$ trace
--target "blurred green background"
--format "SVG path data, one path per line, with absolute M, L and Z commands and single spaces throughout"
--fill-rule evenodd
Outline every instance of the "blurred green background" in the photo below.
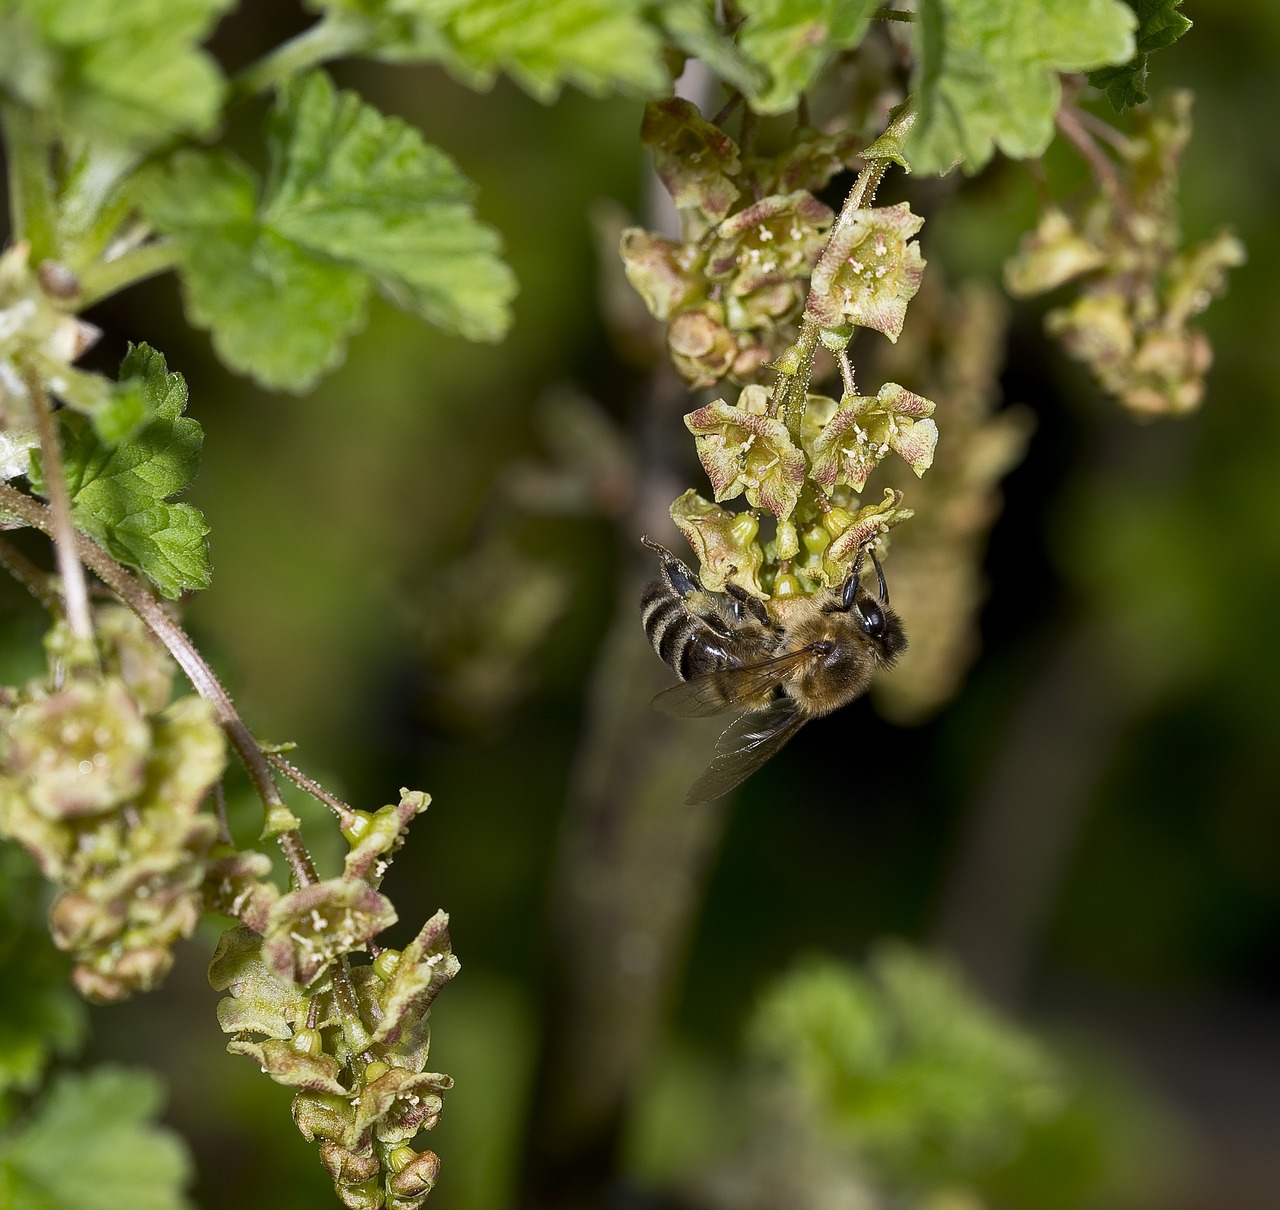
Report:
M 809 727 L 741 793 L 689 950 L 686 973 L 628 1145 L 636 1189 L 662 1172 L 664 1147 L 714 1147 L 717 1081 L 739 1052 L 743 1027 L 769 980 L 811 950 L 860 961 L 877 938 L 894 937 L 951 951 L 979 989 L 1045 1036 L 1070 1039 L 1163 1123 L 1141 1161 L 1161 1169 L 1149 1203 L 1174 1210 L 1271 1210 L 1280 1203 L 1280 727 L 1280 301 L 1280 139 L 1280 7 L 1267 0 L 1225 6 L 1189 3 L 1192 33 L 1153 61 L 1154 85 L 1189 85 L 1198 95 L 1182 198 L 1188 239 L 1233 225 L 1251 258 L 1203 320 L 1217 355 L 1201 413 L 1141 427 L 1122 416 L 1040 334 L 1041 309 L 1021 307 L 1010 332 L 1004 399 L 1032 407 L 1038 422 L 1026 461 L 1010 475 L 988 555 L 982 654 L 957 701 L 920 728 L 881 725 L 867 701 Z M 214 586 L 189 605 L 188 623 L 260 737 L 298 742 L 297 761 L 352 803 L 372 810 L 409 785 L 434 795 L 387 883 L 405 926 L 445 906 L 463 971 L 435 1006 L 432 1065 L 458 1081 L 430 1144 L 445 1160 L 435 1210 L 494 1210 L 515 1204 L 548 980 L 547 896 L 562 804 L 584 717 L 584 689 L 637 537 L 598 517 L 509 518 L 496 491 L 513 464 L 546 458 L 538 404 L 566 387 L 592 397 L 625 432 L 643 387 L 619 356 L 601 313 L 602 265 L 590 216 L 603 198 L 639 215 L 649 186 L 638 142 L 639 104 L 568 94 L 544 108 L 505 83 L 476 96 L 434 71 L 359 64 L 336 68 L 338 81 L 418 125 L 479 184 L 479 214 L 502 231 L 521 286 L 512 335 L 498 348 L 466 346 L 383 306 L 339 370 L 308 399 L 267 395 L 218 366 L 204 336 L 185 327 L 173 280 L 154 281 L 100 307 L 100 366 L 116 365 L 128 339 L 147 339 L 186 377 L 206 438 L 204 468 L 190 497 L 212 524 Z M 151 1064 L 171 1079 L 170 1117 L 197 1154 L 199 1205 L 289 1209 L 331 1204 L 329 1181 L 288 1120 L 288 1094 L 224 1051 L 203 969 L 213 937 L 201 935 L 161 993 L 93 1013 L 92 1054 Z M 512 709 L 481 726 L 449 700 L 451 656 L 438 616 L 455 560 L 498 533 L 550 571 L 549 630 L 532 645 Z M 925 255 L 951 278 L 998 273 L 1035 211 L 1028 175 L 1006 164 L 965 185 L 922 233 Z M 303 24 L 291 5 L 259 3 L 227 20 L 214 47 L 232 70 Z M 15 638 L 40 632 L 36 607 L 5 585 L 4 627 Z M 872 753 L 852 786 L 830 759 L 856 730 Z M 337 858 L 328 824 L 313 811 L 308 836 Z M 246 147 L 261 114 L 242 114 Z

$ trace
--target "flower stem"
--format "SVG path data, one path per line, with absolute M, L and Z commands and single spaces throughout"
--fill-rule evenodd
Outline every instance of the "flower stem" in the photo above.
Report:
M 1060 106 L 1055 116 L 1055 123 L 1066 138 L 1074 145 L 1093 173 L 1103 191 L 1122 206 L 1127 198 L 1115 167 L 1082 124 L 1074 107 L 1065 104 Z
M 307 794 L 331 809 L 337 818 L 341 827 L 348 827 L 355 816 L 354 809 L 325 789 L 278 753 L 266 752 L 265 756 L 269 763 L 282 773 Z
M 147 588 L 104 550 L 85 535 L 76 533 L 74 539 L 77 561 L 90 569 L 137 615 L 174 658 L 199 695 L 211 703 L 217 718 L 249 775 L 267 811 L 285 806 L 266 757 L 240 716 L 229 694 L 182 627 L 168 614 Z M 0 507 L 34 528 L 54 537 L 57 530 L 51 508 L 7 484 L 0 482 Z M 299 886 L 308 886 L 318 881 L 314 863 L 297 829 L 280 833 L 277 838 Z
M 80 278 L 82 292 L 80 306 L 86 307 L 133 284 L 171 268 L 178 260 L 178 246 L 174 241 L 154 240 L 138 246 L 111 260 L 95 262 L 85 269 Z
M 781 415 L 793 439 L 799 445 L 802 421 L 815 359 L 819 345 L 820 328 L 810 316 L 806 299 L 806 308 L 797 341 L 779 360 L 780 367 L 771 405 L 771 414 Z M 870 204 L 890 164 L 896 161 L 891 157 L 864 154 L 865 165 L 850 190 L 828 236 L 828 246 L 842 228 L 852 222 L 857 212 Z M 916 117 L 915 109 L 908 103 L 900 107 L 876 143 L 900 144 L 914 125 Z
M 19 105 L 6 104 L 0 107 L 0 120 L 7 152 L 10 201 L 10 217 L 14 242 L 25 239 L 31 247 L 31 259 L 35 264 L 56 254 L 56 217 L 50 168 L 50 147 L 38 128 L 38 118 Z
M 327 16 L 240 72 L 233 80 L 233 100 L 243 100 L 280 87 L 305 71 L 329 60 L 354 53 L 369 46 L 372 40 L 369 25 L 357 17 L 344 18 Z
M 50 501 L 51 531 L 62 585 L 65 613 L 72 636 L 87 643 L 92 643 L 93 629 L 84 570 L 77 553 L 76 532 L 72 516 L 71 501 L 66 482 L 61 447 L 49 398 L 39 376 L 24 366 L 21 374 L 28 394 L 33 423 L 39 440 L 45 486 Z

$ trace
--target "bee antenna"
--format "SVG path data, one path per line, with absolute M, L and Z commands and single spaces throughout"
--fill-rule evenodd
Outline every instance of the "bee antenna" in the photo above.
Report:
M 865 552 L 865 548 L 860 548 L 854 563 L 845 581 L 842 596 L 841 611 L 847 611 L 852 607 L 855 600 L 860 582 L 860 573 Z
M 881 603 L 887 605 L 889 601 L 887 586 L 882 566 L 873 548 L 867 548 L 878 578 L 878 583 L 879 599 Z

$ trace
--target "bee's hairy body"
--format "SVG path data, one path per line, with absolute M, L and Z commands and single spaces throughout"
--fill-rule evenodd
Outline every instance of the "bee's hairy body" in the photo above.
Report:
M 647 585 L 641 600 L 642 622 L 650 644 L 683 683 L 659 695 L 655 704 L 679 716 L 705 716 L 735 708 L 746 713 L 721 736 L 720 755 L 690 792 L 690 802 L 703 801 L 731 789 L 767 760 L 805 722 L 838 709 L 865 693 L 876 670 L 890 666 L 907 645 L 900 621 L 889 607 L 879 562 L 872 556 L 881 585 L 878 599 L 859 584 L 860 557 L 844 584 L 807 597 L 786 598 L 766 604 L 731 583 L 724 594 L 707 591 L 688 567 L 663 547 L 644 539 L 661 559 L 660 577 Z
M 771 621 L 745 613 L 745 607 L 739 600 L 707 592 L 697 584 L 683 597 L 666 576 L 649 583 L 642 598 L 642 622 L 653 649 L 682 681 L 727 672 L 776 655 L 782 632 Z M 726 706 L 733 703 L 726 696 Z

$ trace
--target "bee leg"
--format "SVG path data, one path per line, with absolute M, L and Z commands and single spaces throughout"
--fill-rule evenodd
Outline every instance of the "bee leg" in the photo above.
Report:
M 882 566 L 873 547 L 869 547 L 868 552 L 877 575 L 879 599 L 882 604 L 889 604 L 888 590 Z
M 645 536 L 640 539 L 646 547 L 659 555 L 662 563 L 662 576 L 672 592 L 685 601 L 693 594 L 705 591 L 691 569 L 664 547 Z
M 726 582 L 724 591 L 732 598 L 732 609 L 735 620 L 741 620 L 745 614 L 750 614 L 755 620 L 773 629 L 774 624 L 762 602 L 737 584 L 732 582 Z

